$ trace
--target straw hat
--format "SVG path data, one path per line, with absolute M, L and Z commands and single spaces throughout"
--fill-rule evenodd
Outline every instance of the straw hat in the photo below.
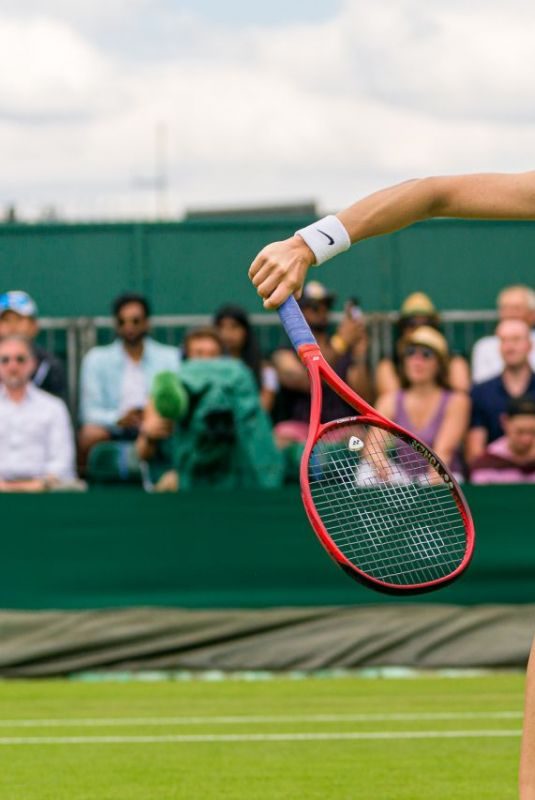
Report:
M 436 308 L 428 296 L 422 292 L 414 292 L 407 297 L 403 303 L 400 310 L 400 317 L 407 317 L 420 316 L 429 317 L 433 317 L 437 315 Z
M 443 335 L 436 329 L 427 325 L 423 325 L 415 329 L 404 337 L 403 343 L 405 346 L 409 344 L 425 346 L 431 349 L 443 362 L 447 361 L 449 354 L 447 341 Z

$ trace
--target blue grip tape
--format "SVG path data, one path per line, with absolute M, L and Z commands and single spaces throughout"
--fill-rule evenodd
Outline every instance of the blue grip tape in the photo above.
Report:
M 294 297 L 290 296 L 278 309 L 279 316 L 287 334 L 296 350 L 302 345 L 307 344 L 317 344 L 316 340 L 297 303 Z

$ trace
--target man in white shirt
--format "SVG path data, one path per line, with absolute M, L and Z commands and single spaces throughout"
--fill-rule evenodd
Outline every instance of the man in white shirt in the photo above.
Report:
M 535 324 L 535 291 L 526 285 L 514 285 L 504 288 L 499 294 L 497 300 L 498 313 L 500 322 L 507 320 L 524 320 L 532 329 Z M 472 351 L 472 378 L 474 383 L 480 383 L 495 377 L 502 372 L 504 365 L 500 350 L 500 341 L 497 335 L 483 337 L 476 342 Z M 533 345 L 530 356 L 531 367 L 535 372 L 535 331 L 531 330 L 531 337 Z
M 19 335 L 12 335 L 0 340 L 0 491 L 34 492 L 46 490 L 70 482 L 75 478 L 74 467 L 75 456 L 73 431 L 65 403 L 60 399 L 34 386 L 30 380 L 37 364 L 30 341 Z

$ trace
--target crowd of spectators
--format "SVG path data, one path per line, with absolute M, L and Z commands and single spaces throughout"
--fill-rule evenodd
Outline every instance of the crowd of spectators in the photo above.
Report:
M 310 404 L 307 372 L 289 345 L 264 354 L 245 310 L 230 303 L 216 310 L 211 325 L 187 330 L 179 347 L 160 343 L 151 336 L 149 303 L 145 297 L 132 293 L 120 295 L 112 304 L 115 338 L 111 344 L 94 346 L 84 356 L 80 367 L 79 408 L 67 410 L 65 372 L 60 359 L 34 343 L 39 331 L 37 303 L 24 291 L 9 291 L 0 296 L 0 491 L 80 490 L 90 480 L 138 480 L 149 491 L 170 491 L 205 484 L 222 487 L 273 486 L 296 479 L 296 466 L 306 438 Z M 334 369 L 355 391 L 385 415 L 417 435 L 437 452 L 460 479 L 481 483 L 535 482 L 535 292 L 527 286 L 506 286 L 498 296 L 498 324 L 494 334 L 477 340 L 470 356 L 453 351 L 442 329 L 440 317 L 430 298 L 421 292 L 412 293 L 401 306 L 391 358 L 383 357 L 373 370 L 365 316 L 349 302 L 335 326 L 330 320 L 336 297 L 318 281 L 308 282 L 299 303 L 325 357 Z M 355 413 L 330 389 L 324 388 L 323 422 Z

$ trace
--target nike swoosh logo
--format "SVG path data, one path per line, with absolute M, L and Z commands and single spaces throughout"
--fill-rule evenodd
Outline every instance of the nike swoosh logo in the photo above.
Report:
M 316 230 L 321 234 L 325 236 L 328 240 L 328 242 L 329 246 L 334 245 L 334 239 L 327 233 L 321 230 L 316 228 Z

